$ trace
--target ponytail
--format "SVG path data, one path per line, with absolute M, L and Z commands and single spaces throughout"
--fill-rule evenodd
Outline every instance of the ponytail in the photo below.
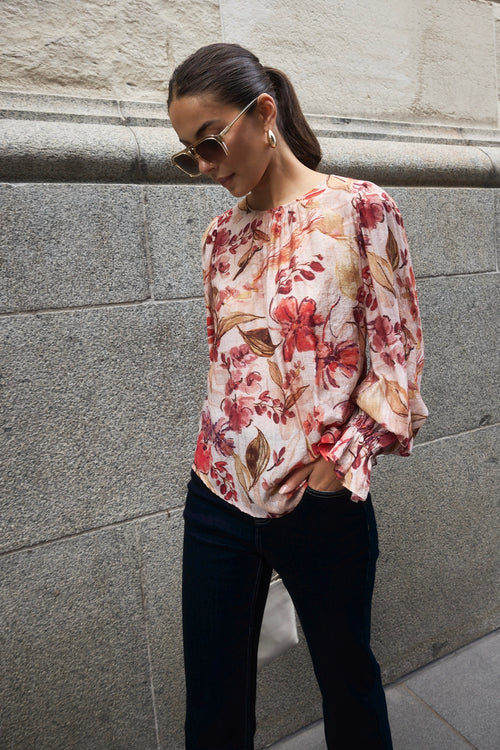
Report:
M 305 119 L 293 86 L 287 76 L 277 69 L 262 66 L 255 55 L 237 44 L 218 43 L 203 47 L 196 51 L 175 69 L 169 82 L 168 107 L 175 98 L 204 93 L 210 93 L 217 97 L 222 103 L 235 105 L 243 109 L 250 101 L 263 93 L 268 93 L 275 99 L 277 110 L 277 127 L 294 155 L 307 167 L 316 169 L 321 159 L 321 150 L 317 139 Z
M 277 105 L 277 122 L 278 128 L 294 155 L 304 164 L 315 170 L 322 158 L 320 145 L 304 116 L 294 88 L 288 77 L 278 69 L 267 67 L 263 67 L 264 71 L 271 83 L 271 89 L 269 93 L 273 94 Z

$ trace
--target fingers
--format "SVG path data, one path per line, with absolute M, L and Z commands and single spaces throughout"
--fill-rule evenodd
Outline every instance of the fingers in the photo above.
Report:
M 294 492 L 304 481 L 308 479 L 311 486 L 321 491 L 334 491 L 343 488 L 341 480 L 336 476 L 333 464 L 320 457 L 306 466 L 298 468 L 289 475 L 284 483 L 279 490 L 279 494 L 288 494 Z
M 316 463 L 315 461 L 306 466 L 298 468 L 290 474 L 283 485 L 279 488 L 279 494 L 288 494 L 292 492 L 309 477 Z

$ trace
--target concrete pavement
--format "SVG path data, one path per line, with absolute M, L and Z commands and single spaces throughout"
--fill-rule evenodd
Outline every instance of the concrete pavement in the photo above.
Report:
M 443 658 L 407 675 L 397 682 L 386 687 L 386 696 L 395 750 L 500 750 L 500 630 L 497 630 Z M 322 720 L 272 745 L 269 750 L 326 750 Z

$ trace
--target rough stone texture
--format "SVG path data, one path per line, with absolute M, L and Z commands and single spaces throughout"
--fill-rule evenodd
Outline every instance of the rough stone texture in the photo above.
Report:
M 413 264 L 416 276 L 446 276 L 496 271 L 496 199 L 499 191 L 464 189 L 409 189 L 388 187 L 387 191 L 396 200 L 405 222 Z
M 60 111 L 38 112 L 36 101 L 23 111 L 4 110 L 4 118 L 0 120 L 0 180 L 16 182 L 57 182 L 184 183 L 192 185 L 207 183 L 207 178 L 198 178 L 194 181 L 173 166 L 170 156 L 180 150 L 178 139 L 171 127 L 162 127 L 155 119 L 148 125 L 129 124 L 129 117 L 117 121 L 113 113 L 85 118 L 71 99 L 67 99 L 68 112 Z M 324 155 L 319 170 L 394 185 L 493 187 L 500 186 L 500 152 L 498 134 L 487 130 L 469 128 L 466 135 L 457 129 L 415 126 L 405 126 L 406 141 L 391 123 L 377 123 L 368 134 L 363 131 L 318 123 L 319 141 Z M 90 106 L 98 110 L 95 100 L 89 100 Z
M 3 180 L 38 182 L 52 181 L 83 182 L 141 182 L 143 177 L 136 141 L 130 129 L 122 126 L 111 125 L 104 128 L 98 124 L 34 121 L 5 120 L 0 123 L 3 167 L 0 175 Z
M 373 612 L 373 646 L 382 666 L 385 680 L 390 682 L 498 627 L 500 612 L 499 546 L 500 522 L 498 506 L 498 431 L 493 426 L 419 446 L 411 458 L 382 457 L 374 471 L 372 489 L 379 530 L 381 555 L 379 559 Z
M 220 187 L 190 186 L 169 185 L 146 187 L 146 216 L 148 227 L 148 236 L 152 259 L 154 283 L 154 295 L 156 299 L 194 296 L 203 294 L 200 245 L 203 233 L 213 217 L 234 204 L 235 199 Z
M 0 745 L 12 750 L 182 750 L 183 686 L 180 622 L 181 512 L 205 386 L 207 355 L 198 240 L 209 219 L 234 201 L 225 192 L 178 175 L 169 160 L 180 144 L 166 117 L 165 84 L 174 66 L 199 45 L 220 40 L 239 41 L 289 73 L 324 147 L 323 170 L 407 188 L 389 188 L 403 210 L 419 285 L 427 355 L 423 393 L 432 414 L 410 459 L 383 457 L 374 471 L 373 487 L 381 544 L 373 621 L 374 647 L 387 679 L 394 679 L 499 626 L 499 538 L 497 437 L 491 423 L 498 419 L 493 314 L 497 307 L 495 250 L 500 236 L 499 192 L 471 188 L 500 185 L 497 96 L 500 4 L 470 0 L 389 0 L 382 9 L 378 0 L 319 0 L 304 13 L 303 2 L 242 4 L 234 1 L 94 0 L 5 0 L 0 7 L 0 77 L 7 92 L 0 105 L 0 176 L 9 181 L 89 183 L 3 186 L 4 282 L 0 290 L 2 350 L 0 561 L 1 574 L 0 699 L 4 712 Z M 257 748 L 320 717 L 321 704 L 303 637 L 300 644 L 259 673 Z M 468 189 L 415 189 L 426 184 Z
M 496 191 L 496 235 L 497 257 L 497 268 L 500 268 L 500 191 Z
M 494 312 L 497 308 L 499 274 L 470 274 L 461 276 L 419 279 L 418 286 L 426 358 L 422 390 L 430 415 L 418 439 L 428 440 L 499 422 L 499 390 L 497 386 L 498 363 L 496 350 L 497 334 L 497 324 Z
M 0 253 L 2 272 L 0 279 L 0 312 L 6 312 L 143 300 L 149 296 L 142 198 L 142 188 L 132 186 L 56 185 L 0 185 L 0 209 L 2 216 L 2 235 L 0 241 Z
M 208 355 L 203 334 L 205 314 L 200 300 L 172 304 L 117 307 L 52 314 L 7 317 L 2 320 L 3 429 L 1 435 L 0 457 L 2 482 L 0 549 L 7 550 L 183 504 L 185 480 L 191 464 L 201 403 L 204 394 Z
M 436 143 L 411 142 L 407 143 L 385 141 L 334 139 L 321 137 L 319 140 L 322 150 L 323 157 L 320 165 L 321 171 L 393 185 L 424 186 L 437 186 L 498 187 L 500 183 L 500 149 Z
M 165 94 L 165 84 L 175 66 L 200 44 L 221 41 L 219 3 L 215 0 L 199 0 L 188 5 L 180 0 L 103 0 L 81 0 L 77 4 L 64 0 L 42 0 L 34 4 L 29 0 L 5 0 L 0 6 L 0 24 L 3 39 L 0 75 L 4 89 L 58 93 L 90 94 L 147 100 Z
M 6 750 L 149 750 L 156 747 L 145 625 L 142 611 L 138 551 L 133 525 L 75 538 L 0 557 L 2 587 L 0 591 L 2 613 L 0 687 L 2 709 L 1 746 Z
M 3 585 L 0 680 L 1 700 L 6 707 L 9 750 L 150 750 L 159 747 L 182 749 L 183 685 L 179 608 L 181 512 L 205 386 L 207 350 L 199 264 L 199 236 L 209 219 L 234 201 L 218 187 L 184 186 L 20 185 L 2 188 L 12 218 L 2 236 L 7 247 L 5 292 L 12 312 L 0 315 L 2 354 L 0 559 Z M 387 679 L 395 678 L 499 626 L 497 443 L 491 423 L 498 419 L 494 364 L 496 291 L 494 252 L 500 232 L 499 191 L 388 188 L 402 207 L 417 272 L 427 356 L 423 393 L 432 413 L 411 459 L 382 458 L 374 472 L 373 490 L 382 542 L 373 622 L 374 648 Z M 259 680 L 257 748 L 319 718 L 321 706 L 304 640 L 299 645 L 262 671 Z M 161 126 L 112 125 L 135 144 L 134 134 L 151 172 L 137 161 L 134 180 L 162 173 Z M 83 306 L 95 308 L 29 313 L 35 307 Z M 153 300 L 129 303 L 151 292 Z M 65 123 L 97 129 L 97 123 Z M 81 164 L 92 174 L 85 151 Z M 132 147 L 131 165 L 140 153 Z M 153 715 L 150 675 L 155 699 Z M 493 211 L 497 204 L 496 235 Z
M 283 4 L 259 0 L 244 6 L 237 0 L 224 0 L 221 4 L 221 14 L 225 41 L 237 42 L 252 49 L 264 64 L 281 68 L 290 74 L 306 111 L 358 117 L 440 122 L 455 121 L 497 124 L 496 90 L 494 72 L 496 66 L 491 4 L 469 0 L 439 0 L 430 4 L 425 0 L 388 0 L 384 5 L 383 20 L 378 0 L 349 3 L 318 0 L 304 12 L 304 3 L 292 2 L 283 13 Z
M 202 44 L 220 41 L 239 42 L 256 52 L 266 65 L 274 65 L 289 71 L 307 111 L 341 115 L 432 122 L 454 121 L 497 124 L 497 92 L 495 82 L 495 46 L 492 4 L 465 0 L 439 0 L 430 4 L 425 0 L 386 0 L 382 21 L 378 0 L 360 0 L 352 4 L 329 0 L 318 0 L 304 13 L 303 2 L 270 3 L 260 0 L 244 5 L 236 0 L 212 0 L 187 4 L 177 0 L 106 0 L 100 3 L 84 0 L 76 5 L 64 0 L 44 0 L 34 5 L 30 0 L 4 0 L 0 9 L 0 26 L 3 31 L 3 52 L 0 64 L 0 74 L 5 90 L 103 96 L 147 101 L 165 97 L 165 83 L 176 65 Z
M 184 750 L 184 733 L 185 691 L 183 671 L 181 608 L 181 568 L 183 523 L 181 509 L 168 514 L 163 514 L 141 521 L 140 526 L 144 606 L 151 650 L 151 667 L 157 715 L 159 746 L 168 750 Z M 189 477 L 186 472 L 184 479 L 186 485 Z
M 497 3 L 493 6 L 493 10 L 495 21 L 495 36 L 496 42 L 497 64 L 496 74 L 497 78 L 497 89 L 498 103 L 499 123 L 500 121 L 500 84 L 499 86 L 500 78 L 500 7 Z

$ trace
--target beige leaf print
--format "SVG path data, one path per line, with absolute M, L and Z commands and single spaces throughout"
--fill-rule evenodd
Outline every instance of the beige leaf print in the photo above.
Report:
M 409 328 L 403 324 L 401 325 L 404 334 L 408 340 L 415 344 L 417 342 L 415 337 Z
M 221 339 L 223 335 L 236 326 L 256 319 L 263 316 L 240 312 L 236 312 L 236 313 L 221 319 L 217 327 L 217 338 Z
M 265 233 L 258 229 L 254 229 L 253 232 L 253 237 L 257 240 L 261 241 L 262 242 L 266 242 L 270 239 L 269 235 Z
M 324 211 L 323 215 L 319 219 L 316 224 L 316 228 L 321 232 L 330 236 L 343 236 L 344 232 L 343 221 L 342 217 L 337 213 L 330 211 Z
M 239 276 L 239 274 L 243 272 L 250 261 L 256 253 L 261 251 L 263 246 L 252 246 L 240 259 L 237 263 L 239 269 L 233 277 L 233 281 Z
M 386 398 L 391 410 L 399 416 L 403 416 L 404 417 L 408 415 L 408 399 L 406 390 L 396 381 L 391 381 L 385 380 L 386 390 Z
M 427 414 L 421 414 L 413 412 L 412 411 L 411 418 L 411 422 L 418 422 L 425 421 L 427 418 Z
M 243 463 L 240 458 L 237 454 L 233 454 L 237 478 L 247 493 L 248 493 L 250 479 L 251 479 L 249 472 L 247 468 Z
M 345 179 L 338 177 L 334 175 L 330 175 L 327 180 L 327 184 L 329 188 L 334 189 L 339 189 L 349 191 L 351 187 L 353 180 L 350 178 Z
M 393 292 L 393 270 L 391 264 L 385 259 L 371 252 L 367 253 L 371 273 L 375 281 L 381 286 L 387 290 Z
M 360 279 L 359 256 L 356 250 L 354 250 L 348 242 L 341 240 L 337 244 L 338 253 L 336 257 L 336 274 L 341 292 L 350 299 L 355 300 L 357 296 Z
M 271 360 L 268 360 L 268 364 L 271 377 L 274 382 L 281 388 L 283 384 L 283 377 L 281 372 L 279 368 L 275 362 Z
M 244 340 L 248 345 L 253 353 L 259 356 L 266 357 L 272 356 L 278 345 L 273 345 L 268 328 L 263 328 L 255 329 L 245 332 L 238 326 L 239 331 Z
M 396 271 L 399 265 L 399 248 L 396 240 L 391 230 L 389 228 L 388 233 L 388 237 L 386 245 L 386 252 L 391 264 L 392 269 Z
M 265 437 L 261 431 L 257 429 L 258 434 L 250 443 L 247 447 L 245 456 L 248 469 L 253 480 L 249 490 L 254 486 L 265 469 L 269 460 L 270 454 L 270 447 Z
M 310 385 L 300 387 L 296 392 L 290 394 L 286 399 L 284 406 L 285 410 L 289 409 L 298 401 L 302 394 Z

